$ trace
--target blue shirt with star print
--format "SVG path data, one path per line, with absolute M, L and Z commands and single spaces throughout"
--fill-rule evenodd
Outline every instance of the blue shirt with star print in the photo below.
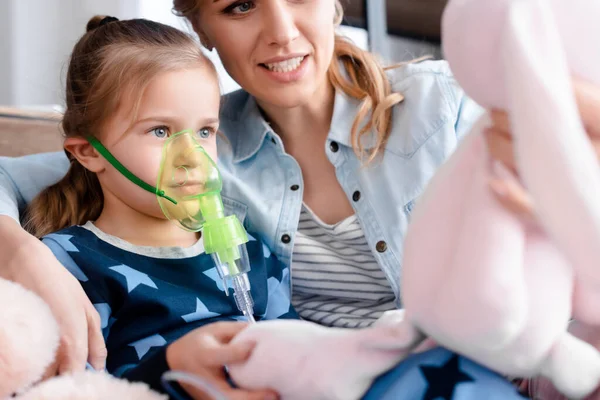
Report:
M 71 227 L 43 237 L 43 241 L 53 252 L 58 259 L 80 282 L 87 295 L 101 316 L 101 324 L 108 352 L 107 371 L 116 376 L 126 376 L 167 345 L 194 329 L 213 322 L 227 320 L 245 320 L 235 305 L 232 288 L 225 288 L 218 274 L 211 256 L 204 252 L 201 239 L 191 248 L 159 248 L 135 246 L 103 232 L 88 221 L 87 225 Z M 248 275 L 254 302 L 255 319 L 298 318 L 290 303 L 290 292 L 289 271 L 260 241 L 251 238 L 247 245 L 251 269 Z

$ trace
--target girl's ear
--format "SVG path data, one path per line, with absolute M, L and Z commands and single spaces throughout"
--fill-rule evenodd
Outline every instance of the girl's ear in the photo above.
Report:
M 78 162 L 91 172 L 98 173 L 104 171 L 105 165 L 104 159 L 85 138 L 77 137 L 66 138 L 64 143 L 64 147 L 72 156 L 78 160 Z

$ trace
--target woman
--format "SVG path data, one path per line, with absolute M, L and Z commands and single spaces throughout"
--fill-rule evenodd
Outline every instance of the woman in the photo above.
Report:
M 414 63 L 384 72 L 374 56 L 335 36 L 335 27 L 341 19 L 341 5 L 333 0 L 267 0 L 241 1 L 175 0 L 174 9 L 189 20 L 206 47 L 216 48 L 227 71 L 245 89 L 225 97 L 220 126 L 228 140 L 220 144 L 221 166 L 225 184 L 223 192 L 228 211 L 236 213 L 253 232 L 260 232 L 265 243 L 292 271 L 294 305 L 304 318 L 331 326 L 363 326 L 372 323 L 385 310 L 400 306 L 398 287 L 403 239 L 413 203 L 439 165 L 445 160 L 481 111 L 464 96 L 444 62 Z M 0 212 L 13 218 L 0 217 L 0 241 L 2 260 L 0 274 L 38 292 L 51 306 L 64 330 L 58 371 L 81 369 L 87 357 L 94 366 L 103 366 L 105 355 L 97 314 L 76 282 L 40 243 L 21 229 L 18 223 L 19 211 L 44 187 L 56 181 L 66 171 L 67 161 L 61 153 L 1 161 Z M 226 350 L 231 331 L 221 334 L 217 326 L 211 343 L 215 354 Z M 505 136 L 491 142 L 500 159 L 509 158 Z M 499 194 L 512 193 L 514 188 L 499 186 Z M 515 190 L 510 204 L 519 204 L 519 190 Z M 187 346 L 181 345 L 170 352 L 182 354 Z

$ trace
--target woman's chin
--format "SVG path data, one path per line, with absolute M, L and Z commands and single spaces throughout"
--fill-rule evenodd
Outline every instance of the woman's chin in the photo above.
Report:
M 309 104 L 314 104 L 315 99 L 314 99 L 316 90 L 310 88 L 306 86 L 295 85 L 288 87 L 276 87 L 271 88 L 267 86 L 260 87 L 254 95 L 259 104 L 268 104 L 278 108 L 291 108 L 300 107 Z

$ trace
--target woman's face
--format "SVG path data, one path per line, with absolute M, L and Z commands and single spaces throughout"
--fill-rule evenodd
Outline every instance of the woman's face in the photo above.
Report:
M 200 10 L 193 24 L 197 32 L 206 46 L 216 48 L 226 70 L 241 86 L 261 102 L 281 107 L 292 107 L 308 103 L 318 90 L 327 84 L 327 71 L 333 55 L 334 39 L 335 0 L 201 0 Z

